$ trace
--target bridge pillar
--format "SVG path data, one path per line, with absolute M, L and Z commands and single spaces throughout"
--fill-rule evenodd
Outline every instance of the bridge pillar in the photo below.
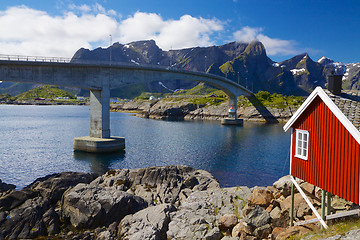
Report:
M 99 138 L 110 138 L 110 89 L 104 89 L 102 90 L 90 90 L 90 137 Z
M 221 120 L 221 124 L 224 125 L 243 125 L 243 119 L 237 119 L 237 97 L 235 96 L 229 96 L 229 104 L 228 117 L 224 119 Z
M 125 138 L 117 137 L 110 137 L 110 90 L 108 84 L 101 90 L 90 90 L 90 136 L 82 137 L 74 139 L 74 150 L 97 153 L 104 152 L 112 152 L 124 149 L 125 147 Z

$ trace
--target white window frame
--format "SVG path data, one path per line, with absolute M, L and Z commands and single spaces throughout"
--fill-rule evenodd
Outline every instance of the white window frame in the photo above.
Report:
M 305 160 L 308 160 L 309 148 L 309 132 L 305 130 L 296 129 L 296 140 L 295 153 L 295 157 Z M 307 141 L 305 141 L 304 137 L 302 136 L 307 135 Z M 300 151 L 302 153 L 299 153 L 299 149 Z M 301 135 L 301 139 L 299 139 L 300 137 Z M 306 145 L 306 147 L 303 146 Z

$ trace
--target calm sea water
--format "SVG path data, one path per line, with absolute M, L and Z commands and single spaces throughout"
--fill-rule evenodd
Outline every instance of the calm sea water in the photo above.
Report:
M 138 118 L 126 113 L 111 113 L 111 132 L 113 136 L 121 136 L 126 138 L 126 152 L 108 155 L 100 154 L 90 154 L 73 151 L 73 138 L 88 135 L 90 114 L 89 106 L 26 106 L 0 105 L 0 179 L 8 183 L 16 184 L 19 189 L 29 184 L 37 178 L 56 172 L 67 171 L 93 172 L 102 173 L 112 168 L 135 168 L 155 166 L 175 165 L 179 164 L 209 171 L 218 179 L 222 186 L 253 185 L 265 186 L 270 185 L 276 180 L 289 172 L 289 166 L 288 159 L 290 139 L 289 133 L 284 133 L 281 124 L 270 125 L 255 123 L 245 123 L 243 127 L 222 126 L 217 122 L 189 121 L 163 121 Z

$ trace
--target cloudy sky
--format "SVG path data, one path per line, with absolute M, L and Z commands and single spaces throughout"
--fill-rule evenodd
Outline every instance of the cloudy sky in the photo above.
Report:
M 296 1 L 288 0 L 206 0 L 183 0 L 179 1 L 165 0 L 57 0 L 0 0 L 0 54 L 21 55 L 70 57 L 81 47 L 92 49 L 99 47 L 108 47 L 110 43 L 119 42 L 123 44 L 133 41 L 153 39 L 164 50 L 201 46 L 221 45 L 233 41 L 249 42 L 256 39 L 262 42 L 265 46 L 269 57 L 276 61 L 280 61 L 301 53 L 308 52 L 315 61 L 324 55 L 336 61 L 351 62 L 360 62 L 359 26 L 360 22 L 360 2 L 356 1 L 311 0 Z

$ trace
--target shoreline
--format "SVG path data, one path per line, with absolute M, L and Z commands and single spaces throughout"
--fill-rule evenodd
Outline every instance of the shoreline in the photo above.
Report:
M 38 179 L 21 190 L 13 190 L 13 186 L 0 182 L 0 238 L 29 238 L 46 237 L 50 239 L 179 239 L 232 239 L 284 239 L 295 234 L 306 234 L 320 229 L 318 224 L 310 224 L 305 227 L 298 226 L 289 227 L 289 216 L 291 179 L 285 175 L 270 186 L 249 188 L 245 186 L 227 187 L 222 188 L 212 174 L 206 171 L 181 165 L 171 165 L 171 166 L 130 169 L 112 169 L 101 175 L 90 173 L 64 172 L 52 174 Z M 295 192 L 295 220 L 299 221 L 315 217 L 298 192 Z M 319 197 L 322 191 L 309 183 L 298 180 L 299 185 L 311 194 L 310 198 L 316 208 L 320 210 Z M 353 204 L 333 196 L 333 211 L 340 212 L 348 205 L 356 208 Z

